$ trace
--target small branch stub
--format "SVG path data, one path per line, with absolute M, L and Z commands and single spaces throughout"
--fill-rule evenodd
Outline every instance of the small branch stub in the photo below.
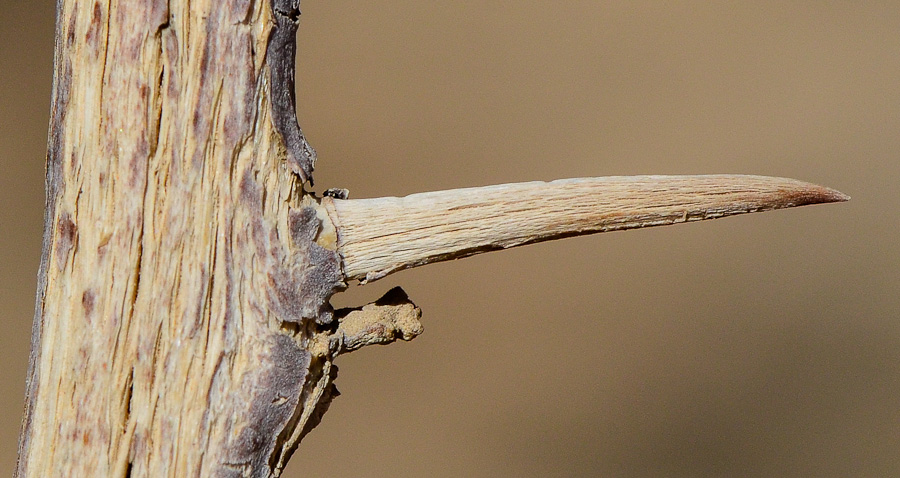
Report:
M 322 202 L 337 232 L 337 248 L 342 258 L 344 277 L 350 280 L 372 281 L 399 270 L 499 249 L 576 235 L 681 223 L 813 204 L 846 201 L 849 197 L 835 190 L 792 179 L 741 175 L 703 175 L 699 176 L 649 176 L 581 178 L 544 182 L 531 182 L 413 194 L 402 198 L 393 197 L 353 200 L 325 197 Z
M 336 349 L 338 354 L 348 353 L 368 345 L 382 345 L 392 343 L 398 339 L 408 341 L 420 335 L 424 329 L 420 321 L 422 311 L 415 304 L 410 301 L 406 293 L 399 287 L 395 287 L 374 303 L 358 308 L 337 310 L 335 315 L 339 322 L 338 332 L 332 337 L 338 341 Z

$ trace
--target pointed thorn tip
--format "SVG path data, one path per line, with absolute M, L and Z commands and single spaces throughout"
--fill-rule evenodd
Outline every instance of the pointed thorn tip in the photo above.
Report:
M 820 193 L 818 197 L 822 203 L 845 202 L 851 200 L 850 196 L 843 193 L 834 189 L 822 187 Z

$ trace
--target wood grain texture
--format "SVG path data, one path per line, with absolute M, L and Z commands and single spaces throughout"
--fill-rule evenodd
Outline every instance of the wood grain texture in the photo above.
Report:
M 351 200 L 325 198 L 324 202 L 338 230 L 337 246 L 342 257 L 344 274 L 349 279 L 372 281 L 395 271 L 438 261 L 454 259 L 488 251 L 575 235 L 671 224 L 819 203 L 844 201 L 849 198 L 834 190 L 792 179 L 737 175 L 704 175 L 700 176 L 648 176 L 585 178 L 501 185 L 414 194 L 406 197 Z
M 202 1 L 150 0 L 97 2 L 63 0 L 58 4 L 56 64 L 47 171 L 47 219 L 17 476 L 277 476 L 301 438 L 318 419 L 331 397 L 334 372 L 327 366 L 338 351 L 320 347 L 310 354 L 309 344 L 325 342 L 338 328 L 327 298 L 343 286 L 337 253 L 315 243 L 321 217 L 302 185 L 311 175 L 314 156 L 296 123 L 293 89 L 297 2 Z
M 17 476 L 208 476 L 277 477 L 305 434 L 317 424 L 336 394 L 334 357 L 370 345 L 412 339 L 422 331 L 417 307 L 397 289 L 367 307 L 333 312 L 328 299 L 350 279 L 373 280 L 403 268 L 565 236 L 681 222 L 813 203 L 846 200 L 840 193 L 794 180 L 740 176 L 604 178 L 494 186 L 370 200 L 317 199 L 303 189 L 312 178 L 315 155 L 296 121 L 293 79 L 299 0 L 195 0 L 113 0 L 102 2 L 59 0 L 54 85 L 47 165 L 46 222 Z

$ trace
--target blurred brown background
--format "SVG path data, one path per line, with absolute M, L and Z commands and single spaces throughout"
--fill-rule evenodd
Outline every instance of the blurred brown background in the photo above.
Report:
M 900 476 L 900 191 L 900 4 L 888 1 L 625 2 L 347 1 L 304 0 L 300 31 L 298 87 L 301 124 L 319 154 L 316 188 L 347 187 L 353 197 L 401 195 L 424 190 L 581 176 L 652 174 L 741 173 L 794 177 L 834 187 L 854 197 L 850 203 L 797 209 L 696 224 L 569 239 L 403 272 L 336 297 L 337 305 L 361 305 L 399 283 L 425 311 L 426 334 L 412 342 L 364 350 L 340 359 L 339 387 L 343 393 L 294 458 L 287 475 L 375 477 L 414 476 Z M 54 2 L 3 2 L 0 47 L 2 173 L 0 177 L 0 359 L 2 366 L 0 474 L 12 471 L 23 396 L 42 223 L 43 173 L 52 60 Z

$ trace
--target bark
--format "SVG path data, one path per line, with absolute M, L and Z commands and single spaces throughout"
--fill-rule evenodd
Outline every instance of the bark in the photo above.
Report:
M 331 357 L 340 350 L 316 334 L 335 334 L 339 326 L 327 299 L 343 286 L 337 253 L 315 243 L 320 221 L 315 204 L 302 190 L 315 159 L 294 118 L 294 42 L 299 12 L 296 2 L 203 1 L 63 2 L 58 5 L 56 63 L 48 161 L 45 234 L 18 472 L 19 476 L 266 476 L 277 474 L 301 438 L 318 419 L 333 395 Z M 397 309 L 415 315 L 411 305 Z
M 375 200 L 347 200 L 341 191 L 320 199 L 303 188 L 311 182 L 316 153 L 305 140 L 295 117 L 294 78 L 295 35 L 299 14 L 298 0 L 169 0 L 59 1 L 54 81 L 47 164 L 45 229 L 17 474 L 21 476 L 278 476 L 303 436 L 317 424 L 334 396 L 335 356 L 364 346 L 411 339 L 421 333 L 420 312 L 399 288 L 360 309 L 333 311 L 328 300 L 350 280 L 373 280 L 400 269 L 485 251 L 570 235 L 664 224 L 798 205 L 846 200 L 840 193 L 798 181 L 753 177 L 708 177 L 601 179 L 518 185 Z

